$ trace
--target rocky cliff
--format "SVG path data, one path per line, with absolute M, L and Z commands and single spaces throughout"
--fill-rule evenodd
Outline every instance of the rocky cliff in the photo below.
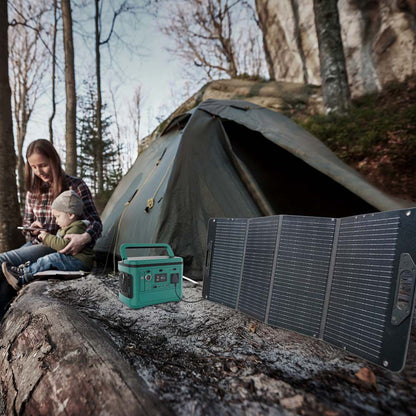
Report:
M 416 72 L 416 0 L 339 0 L 338 5 L 344 50 L 350 87 L 353 97 L 380 90 L 391 81 L 402 81 Z M 262 28 L 266 28 L 264 41 L 269 70 L 278 81 L 307 83 L 321 85 L 318 47 L 314 21 L 313 0 L 255 0 Z

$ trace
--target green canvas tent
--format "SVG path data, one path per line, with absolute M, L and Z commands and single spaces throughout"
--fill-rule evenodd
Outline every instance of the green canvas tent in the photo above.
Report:
M 214 217 L 256 217 L 265 215 L 284 214 L 340 217 L 363 213 L 404 208 L 406 204 L 383 193 L 335 156 L 324 144 L 286 117 L 271 110 L 244 101 L 207 100 L 189 112 L 174 119 L 159 137 L 141 154 L 115 190 L 103 213 L 103 236 L 97 241 L 96 248 L 99 258 L 118 253 L 121 243 L 170 243 L 176 255 L 184 258 L 185 274 L 196 279 L 202 279 L 208 219 Z

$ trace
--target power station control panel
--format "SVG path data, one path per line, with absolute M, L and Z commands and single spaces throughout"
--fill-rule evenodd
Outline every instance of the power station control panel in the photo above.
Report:
M 167 274 L 165 273 L 163 274 L 155 274 L 155 283 L 166 282 L 167 280 Z

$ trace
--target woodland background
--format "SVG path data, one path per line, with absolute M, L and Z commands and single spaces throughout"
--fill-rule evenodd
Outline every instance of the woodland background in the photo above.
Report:
M 158 128 L 148 137 L 143 137 L 144 120 L 149 113 L 143 91 L 149 87 L 150 94 L 167 96 L 151 123 L 147 122 L 145 135 L 191 96 L 200 96 L 214 80 L 225 80 L 230 97 L 250 100 L 289 115 L 326 143 L 342 158 L 366 175 L 370 180 L 396 196 L 416 200 L 415 181 L 416 111 L 416 0 L 388 0 L 357 2 L 353 0 L 194 0 L 179 1 L 153 0 L 53 0 L 11 0 L 2 2 L 0 13 L 0 222 L 0 249 L 4 251 L 19 244 L 16 226 L 20 224 L 22 210 L 24 151 L 28 143 L 37 138 L 37 131 L 45 131 L 61 153 L 67 173 L 83 177 L 91 187 L 98 206 L 102 209 L 114 188 L 140 152 L 157 134 Z M 161 92 L 158 85 L 145 85 L 137 81 L 130 82 L 121 68 L 124 60 L 143 54 L 148 37 L 160 37 L 161 51 L 182 62 L 180 75 L 173 79 L 171 92 Z M 300 94 L 294 97 L 271 88 L 276 81 L 288 87 L 295 85 Z M 156 31 L 144 34 L 139 30 L 145 20 L 155 22 Z M 251 82 L 250 90 L 242 94 L 236 86 L 235 80 Z M 119 86 L 125 83 L 131 88 L 129 101 L 121 96 Z M 32 116 L 41 113 L 44 121 L 42 126 Z M 270 86 L 270 94 L 261 94 Z

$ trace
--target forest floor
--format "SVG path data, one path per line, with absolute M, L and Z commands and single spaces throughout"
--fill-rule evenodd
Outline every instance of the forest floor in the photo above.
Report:
M 322 415 L 326 416 L 372 414 L 416 415 L 416 332 L 413 328 L 406 365 L 402 373 L 393 373 L 357 358 L 322 341 L 260 323 L 230 308 L 202 299 L 202 286 L 184 282 L 183 298 L 189 301 L 202 300 L 197 303 L 173 302 L 150 306 L 140 309 L 130 309 L 118 299 L 118 279 L 107 274 L 98 274 L 71 281 L 50 280 L 46 286 L 46 296 L 75 308 L 108 334 L 122 354 L 161 401 L 177 415 Z

